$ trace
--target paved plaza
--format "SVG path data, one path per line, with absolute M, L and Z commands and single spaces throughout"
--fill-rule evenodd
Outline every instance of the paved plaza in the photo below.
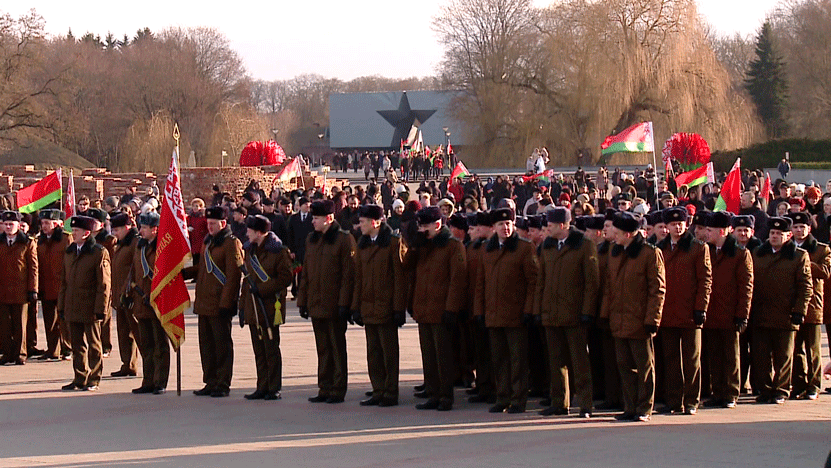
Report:
M 406 466 L 498 467 L 515 466 L 629 467 L 667 466 L 678 467 L 822 467 L 831 445 L 831 395 L 824 394 L 815 402 L 789 401 L 783 406 L 753 404 L 745 397 L 737 409 L 702 409 L 697 416 L 654 416 L 650 424 L 615 422 L 612 413 L 598 413 L 589 421 L 568 417 L 542 417 L 537 414 L 538 400 L 529 400 L 529 411 L 522 415 L 488 414 L 486 405 L 468 404 L 463 390 L 456 389 L 456 405 L 451 412 L 417 411 L 411 388 L 422 380 L 416 327 L 411 321 L 401 329 L 401 406 L 388 408 L 358 406 L 368 388 L 364 331 L 351 325 L 347 336 L 350 372 L 345 404 L 311 404 L 305 399 L 316 394 L 316 360 L 311 323 L 299 318 L 292 302 L 287 323 L 280 328 L 284 361 L 283 399 L 278 401 L 246 401 L 241 397 L 255 387 L 255 372 L 248 330 L 241 330 L 234 319 L 235 364 L 231 395 L 227 398 L 196 397 L 191 391 L 202 387 L 195 315 L 186 315 L 186 341 L 182 350 L 182 396 L 176 397 L 174 364 L 167 395 L 132 395 L 130 390 L 140 385 L 140 378 L 104 379 L 98 392 L 63 392 L 58 389 L 72 378 L 71 364 L 30 361 L 26 366 L 0 366 L 0 467 L 176 466 L 189 467 L 307 466 L 311 467 Z M 119 368 L 117 351 L 103 363 L 105 375 Z

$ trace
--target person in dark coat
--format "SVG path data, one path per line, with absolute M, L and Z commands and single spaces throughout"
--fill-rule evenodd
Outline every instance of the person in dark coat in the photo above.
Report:
M 314 229 L 312 223 L 312 217 L 309 213 L 310 207 L 310 202 L 308 198 L 301 196 L 298 200 L 298 212 L 293 214 L 288 218 L 287 225 L 287 238 L 286 242 L 291 252 L 291 257 L 293 261 L 302 265 L 305 259 L 306 240 Z M 295 298 L 297 295 L 297 274 L 292 282 L 291 293 Z

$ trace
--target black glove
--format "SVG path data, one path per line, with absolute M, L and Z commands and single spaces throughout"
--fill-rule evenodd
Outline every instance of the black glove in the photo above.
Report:
M 58 310 L 58 315 L 60 319 L 60 320 L 64 321 L 65 320 L 64 315 L 64 311 L 62 310 Z
M 347 321 L 349 323 L 354 325 L 355 323 L 352 318 L 352 313 L 350 312 L 348 307 L 343 306 L 339 306 L 338 310 L 338 314 L 341 320 Z
M 460 322 L 464 322 L 468 319 L 469 315 L 467 310 L 463 309 L 458 313 L 458 318 Z
M 230 308 L 220 307 L 218 311 L 220 316 L 226 318 L 230 318 L 234 316 L 236 311 L 232 308 Z
M 412 308 L 408 308 L 407 311 L 407 313 L 412 319 L 413 317 L 414 312 L 413 312 Z
M 522 325 L 529 328 L 533 326 L 534 322 L 533 315 L 531 314 L 523 314 L 521 321 Z
M 101 313 L 96 313 L 95 316 L 96 321 L 103 321 L 105 318 L 105 314 Z
M 250 283 L 249 281 L 249 292 L 254 295 L 259 295 L 259 291 L 257 286 L 255 282 L 251 281 Z
M 695 310 L 693 314 L 693 319 L 696 326 L 700 326 L 704 324 L 706 320 L 706 312 L 704 311 L 699 310 Z
M 239 313 L 239 322 L 240 328 L 244 328 L 246 323 L 245 321 L 244 312 L 245 311 L 240 310 Z
M 27 294 L 28 302 L 35 302 L 38 300 L 38 296 L 37 292 L 33 291 L 29 291 Z
M 594 316 L 586 314 L 581 314 L 580 318 L 579 319 L 580 324 L 587 327 L 591 325 L 594 321 Z
M 610 328 L 610 321 L 608 317 L 601 317 L 597 319 L 597 324 L 599 328 L 603 328 L 606 329 Z
M 128 294 L 123 294 L 120 298 L 120 304 L 122 308 L 128 310 L 133 308 L 134 302 L 133 298 Z
M 299 306 L 299 314 L 301 318 L 309 320 L 309 312 L 307 307 L 305 307 L 301 306 L 300 308 Z
M 393 324 L 397 326 L 398 327 L 402 327 L 406 322 L 406 315 L 404 311 L 394 311 L 393 314 Z
M 791 315 L 791 323 L 794 325 L 798 326 L 802 324 L 803 324 L 805 316 L 803 314 L 793 313 Z
M 735 316 L 734 320 L 735 330 L 740 334 L 745 332 L 747 328 L 748 324 L 748 323 L 747 319 L 740 318 Z
M 658 330 L 658 326 L 657 326 L 653 324 L 646 324 L 645 323 L 644 328 L 650 335 L 652 335 L 656 334 Z
M 446 329 L 450 331 L 453 329 L 456 321 L 456 314 L 449 311 L 445 311 L 442 316 L 441 320 Z
M 364 326 L 360 310 L 355 310 L 351 312 L 351 321 L 359 326 Z
M 475 316 L 476 322 L 481 328 L 486 328 L 486 320 L 484 315 L 477 315 L 479 316 Z
M 540 315 L 533 315 L 532 325 L 535 327 L 539 327 L 542 326 L 542 316 Z

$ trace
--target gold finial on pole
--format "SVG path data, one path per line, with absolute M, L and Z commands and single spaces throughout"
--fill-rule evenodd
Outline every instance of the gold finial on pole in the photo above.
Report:
M 175 123 L 174 125 L 173 138 L 175 139 L 177 148 L 179 146 L 180 134 L 178 123 Z

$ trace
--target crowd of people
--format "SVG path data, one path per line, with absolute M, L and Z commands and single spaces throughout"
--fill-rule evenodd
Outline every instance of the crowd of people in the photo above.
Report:
M 279 328 L 286 320 L 286 303 L 295 301 L 301 318 L 311 320 L 318 361 L 318 392 L 309 402 L 342 403 L 348 388 L 347 326 L 364 327 L 371 389 L 361 406 L 399 405 L 399 328 L 409 321 L 417 323 L 424 381 L 415 391 L 419 410 L 452 410 L 457 387 L 463 387 L 469 404 L 487 404 L 490 412 L 526 412 L 529 399 L 539 399 L 543 416 L 576 414 L 590 419 L 596 410 L 618 410 L 617 420 L 649 422 L 657 401 L 661 412 L 694 415 L 702 407 L 735 408 L 742 394 L 753 394 L 757 403 L 783 404 L 786 399 L 816 400 L 821 392 L 821 328 L 831 333 L 831 294 L 823 282 L 831 276 L 831 251 L 828 246 L 831 215 L 831 179 L 824 188 L 777 179 L 770 194 L 761 193 L 761 171 L 744 171 L 740 212 L 714 211 L 720 182 L 688 188 L 655 177 L 654 167 L 628 174 L 620 169 L 541 176 L 534 167 L 526 176 L 422 181 L 416 190 L 392 177 L 354 187 L 264 192 L 253 179 L 239 197 L 215 187 L 211 199 L 193 198 L 187 218 L 194 264 L 183 270 L 184 279 L 196 281 L 194 302 L 204 385 L 196 396 L 228 397 L 233 375 L 232 319 L 249 328 L 257 372 L 257 388 L 245 399 L 281 399 L 282 369 Z M 99 202 L 81 198 L 67 229 L 62 211 L 46 208 L 33 216 L 19 213 L 3 198 L 0 246 L 0 334 L 4 364 L 25 364 L 27 359 L 72 360 L 75 378 L 62 389 L 96 391 L 101 380 L 103 358 L 112 351 L 111 318 L 114 314 L 121 366 L 111 376 L 137 376 L 141 360 L 142 385 L 132 392 L 158 394 L 166 392 L 170 356 L 168 339 L 149 301 L 159 222 L 157 192 L 149 191 L 142 198 L 131 192 Z M 36 316 L 40 302 L 47 342 L 44 349 L 37 349 Z
M 402 151 L 356 152 L 336 153 L 331 156 L 331 163 L 335 169 L 345 173 L 352 169 L 354 173 L 358 173 L 360 168 L 363 172 L 365 180 L 369 181 L 372 176 L 376 179 L 385 178 L 393 180 L 412 181 L 438 179 L 444 175 L 445 169 L 452 169 L 458 161 L 452 150 L 448 152 L 441 146 L 432 151 L 428 149 L 417 151 Z

